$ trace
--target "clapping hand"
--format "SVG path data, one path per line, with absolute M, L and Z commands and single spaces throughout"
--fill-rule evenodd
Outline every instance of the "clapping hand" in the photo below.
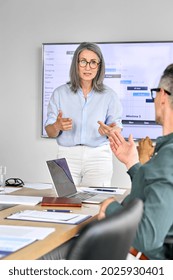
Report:
M 147 136 L 147 137 L 142 139 L 138 142 L 137 151 L 138 149 L 139 159 L 142 164 L 143 164 L 147 162 L 151 157 L 152 156 L 154 151 L 154 147 L 151 139 Z
M 117 131 L 112 131 L 114 132 L 111 132 L 109 137 L 110 145 L 111 149 L 114 154 L 120 161 L 126 165 L 127 169 L 128 169 L 138 162 L 139 162 L 138 154 L 135 143 L 131 134 L 127 142 L 121 134 L 121 133 Z

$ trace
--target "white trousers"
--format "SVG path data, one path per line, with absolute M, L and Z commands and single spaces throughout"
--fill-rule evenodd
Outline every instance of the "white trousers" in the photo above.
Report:
M 98 147 L 90 147 L 82 145 L 71 147 L 65 147 L 58 145 L 58 158 L 66 158 L 68 164 L 75 184 L 77 186 L 111 186 L 111 180 L 113 172 L 113 165 L 112 152 L 109 145 L 106 145 Z

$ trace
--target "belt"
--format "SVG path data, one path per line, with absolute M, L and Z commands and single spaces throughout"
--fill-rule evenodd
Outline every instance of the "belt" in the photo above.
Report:
M 131 247 L 129 251 L 130 253 L 131 254 L 136 257 L 138 258 L 136 259 L 144 260 L 148 260 L 148 256 L 147 258 L 143 253 L 136 250 L 135 248 Z

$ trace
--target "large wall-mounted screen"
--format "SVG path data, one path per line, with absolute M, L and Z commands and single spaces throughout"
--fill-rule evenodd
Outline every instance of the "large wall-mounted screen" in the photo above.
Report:
M 128 139 L 130 132 L 136 140 L 148 136 L 152 139 L 155 139 L 162 134 L 162 130 L 160 126 L 155 123 L 155 115 L 154 104 L 150 94 L 150 89 L 158 86 L 159 79 L 163 71 L 168 64 L 173 63 L 173 42 L 102 42 L 97 43 L 101 49 L 105 60 L 106 68 L 104 83 L 111 87 L 115 90 L 119 97 L 123 106 L 123 136 Z M 51 95 L 55 88 L 69 81 L 69 71 L 73 54 L 79 43 L 44 43 L 42 46 L 43 68 L 42 75 L 42 136 L 47 137 L 44 126 L 47 116 L 47 106 Z

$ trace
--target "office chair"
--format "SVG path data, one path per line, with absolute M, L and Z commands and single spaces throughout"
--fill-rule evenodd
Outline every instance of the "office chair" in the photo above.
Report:
M 71 260 L 125 260 L 131 246 L 136 233 L 137 228 L 142 216 L 143 208 L 143 202 L 139 199 L 134 199 L 120 210 L 119 212 L 115 213 L 110 216 L 103 219 L 92 222 L 83 227 L 75 241 L 69 249 L 66 259 Z
M 168 247 L 169 256 L 168 257 L 167 255 L 168 259 L 173 260 L 173 236 L 170 236 L 166 237 L 166 238 L 164 242 L 164 245 Z

